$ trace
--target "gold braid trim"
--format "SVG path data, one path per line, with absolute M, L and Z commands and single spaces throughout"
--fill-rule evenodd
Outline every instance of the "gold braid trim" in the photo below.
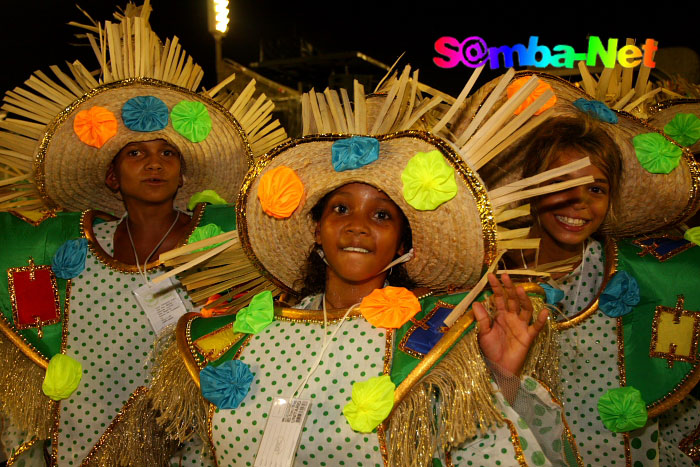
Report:
M 148 390 L 142 386 L 137 388 L 128 400 L 82 463 L 80 467 L 93 466 L 124 466 L 147 465 L 152 466 L 167 465 L 170 459 L 177 448 L 177 442 L 173 440 L 168 440 L 162 429 L 156 422 L 156 418 L 147 396 Z
M 204 442 L 206 447 L 208 438 L 208 414 L 209 404 L 202 396 L 198 386 L 190 374 L 180 354 L 174 332 L 156 342 L 155 359 L 153 370 L 153 378 L 148 395 L 153 407 L 159 414 L 157 422 L 166 433 L 168 438 L 182 443 L 192 437 L 194 429 Z
M 8 417 L 13 425 L 27 434 L 27 439 L 49 439 L 52 417 L 47 416 L 51 411 L 51 400 L 42 392 L 42 385 L 46 371 L 31 360 L 1 332 L 0 335 L 0 375 L 0 411 Z
M 544 327 L 535 340 L 529 352 L 522 371 L 522 375 L 530 375 L 542 382 L 550 389 L 557 398 L 560 393 L 560 383 L 559 358 L 560 353 L 559 338 L 559 333 L 555 321 L 549 316 Z M 533 307 L 533 316 L 538 316 L 541 311 L 545 308 L 545 302 L 541 297 L 529 297 Z
M 429 465 L 439 443 L 442 449 L 447 451 L 474 437 L 478 431 L 484 432 L 493 425 L 502 423 L 502 416 L 493 403 L 489 372 L 483 360 L 478 345 L 476 332 L 471 332 L 460 340 L 455 345 L 435 367 L 418 383 L 411 390 L 394 409 L 389 421 L 388 440 L 388 465 L 403 465 L 410 458 L 412 465 Z M 440 394 L 437 401 L 435 394 Z

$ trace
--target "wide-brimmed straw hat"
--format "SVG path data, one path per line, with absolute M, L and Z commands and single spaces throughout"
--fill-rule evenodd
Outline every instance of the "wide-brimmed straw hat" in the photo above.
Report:
M 497 148 L 499 152 L 479 172 L 490 190 L 522 178 L 524 166 L 521 159 L 527 155 L 514 153 L 520 142 L 526 140 L 538 124 L 555 117 L 583 117 L 582 107 L 587 107 L 586 114 L 600 120 L 599 124 L 618 146 L 621 154 L 622 170 L 619 189 L 614 193 L 616 210 L 615 215 L 607 217 L 601 229 L 605 233 L 616 235 L 638 235 L 673 226 L 690 217 L 700 207 L 700 170 L 691 153 L 648 123 L 625 112 L 608 109 L 603 103 L 586 104 L 594 99 L 582 90 L 561 78 L 533 71 L 523 71 L 491 81 L 475 93 L 475 97 L 464 106 L 461 113 L 454 117 L 452 131 L 458 133 L 468 126 L 485 107 L 488 115 L 497 111 L 506 102 L 502 96 L 487 105 L 491 92 L 499 86 L 515 89 L 532 76 L 537 76 L 541 82 L 538 92 L 550 89 L 557 98 L 546 105 L 541 113 L 530 117 L 528 123 L 512 135 L 507 144 Z M 664 168 L 669 173 L 657 173 L 656 161 L 665 160 L 671 161 L 669 166 Z
M 236 100 L 222 91 L 233 77 L 208 92 L 195 93 L 203 75 L 201 68 L 182 50 L 176 38 L 162 42 L 150 28 L 147 19 L 151 7 L 139 9 L 130 9 L 136 16 L 123 15 L 119 24 L 106 23 L 95 30 L 100 37 L 92 40 L 101 74 L 96 80 L 79 61 L 69 64 L 68 74 L 56 66 L 50 67 L 56 79 L 38 71 L 26 81 L 26 88 L 19 87 L 6 93 L 3 107 L 10 115 L 0 126 L 0 210 L 53 208 L 73 211 L 94 208 L 118 214 L 125 210 L 118 192 L 114 193 L 104 184 L 107 168 L 119 151 L 128 143 L 163 139 L 177 147 L 182 155 L 185 183 L 176 196 L 175 205 L 183 210 L 192 194 L 207 189 L 215 190 L 225 201 L 234 202 L 241 180 L 256 156 L 285 140 L 286 135 L 277 122 L 271 122 L 272 103 L 263 95 L 254 100 L 254 80 Z

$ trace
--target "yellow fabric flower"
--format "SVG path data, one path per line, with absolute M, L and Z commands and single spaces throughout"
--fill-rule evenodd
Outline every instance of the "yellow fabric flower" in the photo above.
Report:
M 403 186 L 403 194 L 407 203 L 419 211 L 432 210 L 455 197 L 457 193 L 457 187 L 454 170 L 445 160 L 440 151 L 434 150 L 427 153 L 420 152 L 410 159 L 401 175 Z
M 80 363 L 74 359 L 64 354 L 56 354 L 51 359 L 48 366 L 42 386 L 42 390 L 47 396 L 56 401 L 68 398 L 77 388 L 82 377 L 82 367 Z
M 353 384 L 352 391 L 352 399 L 343 409 L 343 413 L 351 427 L 355 431 L 365 433 L 370 433 L 384 420 L 388 417 L 393 407 L 394 399 L 395 386 L 388 375 L 382 375 L 363 382 L 357 382 Z

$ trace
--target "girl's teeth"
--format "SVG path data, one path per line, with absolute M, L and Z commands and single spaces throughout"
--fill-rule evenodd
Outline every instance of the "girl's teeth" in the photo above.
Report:
M 586 221 L 582 219 L 572 218 L 564 216 L 557 216 L 559 215 L 555 216 L 557 220 L 565 224 L 573 226 L 580 226 L 585 225 Z
M 369 250 L 363 248 L 355 247 L 346 247 L 342 249 L 344 250 L 343 251 L 353 252 L 364 253 L 369 253 Z

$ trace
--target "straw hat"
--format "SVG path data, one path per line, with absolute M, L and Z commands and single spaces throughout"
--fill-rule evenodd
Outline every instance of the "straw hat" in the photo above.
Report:
M 700 207 L 700 170 L 691 153 L 680 147 L 677 143 L 649 124 L 625 112 L 607 109 L 617 120 L 617 124 L 600 121 L 600 125 L 619 147 L 622 158 L 622 171 L 619 190 L 615 193 L 617 210 L 614 217 L 606 219 L 602 228 L 603 232 L 615 235 L 638 235 L 673 226 L 691 216 Z M 593 100 L 589 95 L 569 82 L 557 77 L 533 71 L 523 71 L 493 80 L 475 93 L 476 98 L 466 103 L 460 115 L 456 116 L 450 131 L 459 134 L 485 109 L 487 117 L 497 111 L 506 101 L 501 96 L 487 106 L 491 91 L 500 86 L 510 87 L 520 79 L 536 76 L 542 82 L 541 89 L 550 88 L 557 98 L 542 114 L 530 116 L 528 123 L 512 134 L 506 144 L 494 149 L 498 153 L 479 172 L 490 190 L 522 178 L 522 154 L 514 154 L 514 150 L 538 124 L 554 117 L 567 116 L 577 117 L 583 115 L 581 110 L 574 104 L 578 99 Z M 656 134 L 661 142 L 674 150 L 679 157 L 677 166 L 668 173 L 652 173 L 643 167 L 638 159 L 634 144 L 635 136 Z
M 253 100 L 254 80 L 236 100 L 221 89 L 232 81 L 233 76 L 208 92 L 195 93 L 204 73 L 182 49 L 176 38 L 162 42 L 150 28 L 147 19 L 151 9 L 147 1 L 141 9 L 127 8 L 134 16 L 124 15 L 118 24 L 107 22 L 98 28 L 87 28 L 101 37 L 91 39 L 101 73 L 99 80 L 95 79 L 80 62 L 69 63 L 69 74 L 55 66 L 50 67 L 56 79 L 38 71 L 25 82 L 27 88 L 18 87 L 6 93 L 2 109 L 11 114 L 0 125 L 0 210 L 49 208 L 71 210 L 95 208 L 118 214 L 125 210 L 118 193 L 114 193 L 105 186 L 106 171 L 112 160 L 127 143 L 163 139 L 177 147 L 182 155 L 185 184 L 177 193 L 175 205 L 183 210 L 192 194 L 209 188 L 228 201 L 235 199 L 243 176 L 256 156 L 286 139 L 286 134 L 277 121 L 271 122 L 272 103 L 263 95 Z

